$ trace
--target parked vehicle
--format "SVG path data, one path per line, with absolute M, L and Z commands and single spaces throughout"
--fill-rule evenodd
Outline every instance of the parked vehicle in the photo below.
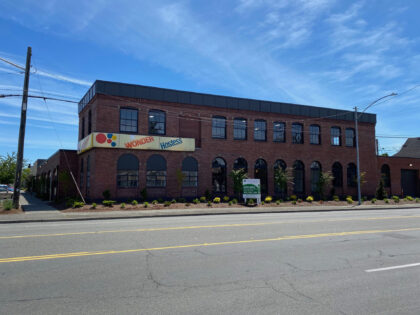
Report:
M 4 184 L 0 185 L 0 199 L 5 199 L 12 198 L 13 193 L 13 189 L 10 188 L 6 185 L 2 185 Z

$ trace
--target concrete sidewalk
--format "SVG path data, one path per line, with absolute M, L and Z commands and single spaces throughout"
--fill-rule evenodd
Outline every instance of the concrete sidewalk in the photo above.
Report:
M 59 221 L 90 220 L 122 219 L 135 218 L 175 216 L 208 215 L 241 214 L 274 213 L 303 212 L 351 211 L 374 210 L 413 209 L 420 209 L 420 204 L 390 205 L 365 205 L 359 206 L 355 205 L 337 206 L 316 206 L 268 207 L 254 207 L 250 208 L 244 207 L 209 208 L 193 209 L 192 208 L 178 209 L 142 210 L 91 211 L 87 212 L 62 212 L 55 209 L 44 202 L 34 197 L 26 195 L 22 196 L 26 199 L 27 205 L 22 204 L 24 209 L 31 209 L 21 214 L 0 215 L 0 223 L 50 222 Z

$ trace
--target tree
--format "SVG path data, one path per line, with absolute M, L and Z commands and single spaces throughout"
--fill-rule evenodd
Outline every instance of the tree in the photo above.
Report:
M 376 198 L 380 200 L 387 198 L 387 193 L 384 187 L 384 181 L 382 177 L 379 182 L 378 189 L 377 187 L 376 194 Z
M 325 198 L 325 191 L 330 187 L 332 182 L 334 179 L 334 177 L 331 172 L 327 171 L 328 172 L 321 172 L 317 184 L 317 191 L 321 200 L 324 200 Z
M 12 154 L 7 153 L 5 156 L 0 156 L 0 183 L 3 184 L 10 184 L 14 183 L 15 175 L 16 171 L 17 157 L 15 152 L 10 153 Z M 20 182 L 24 183 L 26 179 L 30 172 L 28 168 L 28 170 L 24 169 L 22 172 L 22 181 Z M 24 165 L 27 163 L 25 159 L 22 164 Z
M 240 196 L 243 190 L 243 179 L 244 179 L 248 178 L 247 174 L 243 168 L 236 170 L 232 170 L 229 174 L 233 181 L 233 187 L 235 195 L 238 198 L 240 198 Z
M 293 176 L 293 172 L 291 168 L 287 168 L 283 170 L 281 167 L 278 167 L 274 169 L 274 182 L 280 192 L 286 192 L 287 194 L 287 184 L 294 185 Z
M 184 173 L 179 169 L 177 169 L 176 172 L 176 177 L 181 194 L 182 197 L 182 188 L 184 180 L 186 176 L 185 173 Z

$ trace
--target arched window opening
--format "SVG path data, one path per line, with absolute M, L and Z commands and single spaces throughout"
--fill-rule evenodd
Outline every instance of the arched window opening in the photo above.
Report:
M 234 161 L 233 169 L 236 170 L 243 169 L 245 172 L 246 173 L 248 172 L 248 168 L 247 161 L 243 158 L 239 158 Z
M 313 162 L 312 162 L 310 167 L 311 173 L 311 191 L 314 193 L 319 193 L 319 181 L 321 174 L 321 166 L 319 162 L 315 161 Z
M 160 155 L 154 154 L 148 158 L 147 162 L 146 183 L 146 187 L 166 187 L 167 166 L 165 158 Z
M 287 194 L 287 181 L 284 180 L 280 183 L 274 178 L 274 189 L 275 193 Z M 278 161 L 277 159 L 274 165 L 274 177 L 280 176 L 281 175 L 277 173 L 280 171 L 285 172 L 286 170 L 287 165 L 286 164 L 283 160 L 279 159 Z
M 258 159 L 255 164 L 254 171 L 254 176 L 256 179 L 260 179 L 261 189 L 261 193 L 263 194 L 267 194 L 268 190 L 267 170 L 267 164 L 265 160 L 263 159 Z
M 226 163 L 222 158 L 218 157 L 213 160 L 212 165 L 212 178 L 213 192 L 216 193 L 226 193 Z
M 304 164 L 300 161 L 295 161 L 293 165 L 293 169 L 294 187 L 294 193 L 299 194 L 303 194 L 305 190 L 305 186 L 304 183 L 305 177 Z
M 391 183 L 390 172 L 390 168 L 387 164 L 383 164 L 381 168 L 381 176 L 384 183 L 384 187 L 390 187 Z
M 343 185 L 343 170 L 342 166 L 339 162 L 335 162 L 332 167 L 332 176 L 334 177 L 333 182 L 333 187 L 342 187 Z
M 138 187 L 138 180 L 139 162 L 136 156 L 132 154 L 124 154 L 118 159 L 117 166 L 117 188 L 131 188 Z
M 183 160 L 182 165 L 182 172 L 184 176 L 182 186 L 185 187 L 197 187 L 198 185 L 198 163 L 196 159 L 192 157 L 187 157 Z
M 357 183 L 357 174 L 356 165 L 353 163 L 349 163 L 347 167 L 347 186 L 351 187 L 355 187 Z

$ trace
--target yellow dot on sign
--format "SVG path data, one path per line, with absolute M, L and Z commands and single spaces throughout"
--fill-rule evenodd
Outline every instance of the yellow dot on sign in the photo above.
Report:
M 116 134 L 115 136 L 114 134 L 112 137 L 112 140 L 116 140 L 117 138 Z

